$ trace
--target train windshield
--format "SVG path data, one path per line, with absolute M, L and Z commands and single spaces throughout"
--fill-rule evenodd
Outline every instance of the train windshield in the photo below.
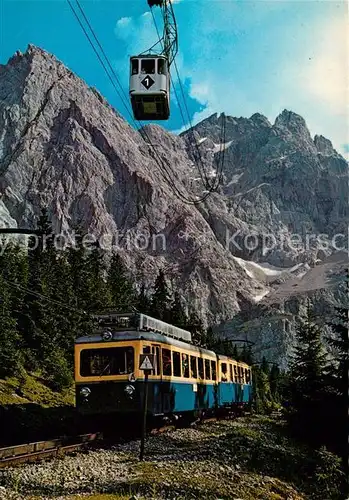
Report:
M 134 351 L 133 347 L 119 347 L 115 348 L 87 349 L 81 350 L 80 375 L 86 377 L 93 376 L 125 375 L 134 372 Z

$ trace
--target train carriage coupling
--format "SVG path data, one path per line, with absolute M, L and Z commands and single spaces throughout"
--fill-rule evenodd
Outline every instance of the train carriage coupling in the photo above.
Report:
M 168 60 L 166 56 L 148 55 L 139 55 L 130 58 L 130 96 L 134 117 L 138 120 L 167 120 L 170 115 L 170 107 L 169 103 L 170 95 L 170 76 Z

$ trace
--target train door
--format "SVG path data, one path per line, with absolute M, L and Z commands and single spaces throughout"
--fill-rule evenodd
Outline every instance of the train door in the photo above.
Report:
M 230 379 L 229 364 L 228 362 L 220 362 L 221 381 L 220 388 L 221 386 L 220 394 L 221 398 L 221 402 L 223 405 L 227 405 L 231 404 L 232 398 L 232 384 Z
M 147 382 L 151 384 L 149 388 L 148 399 L 148 410 L 155 414 L 162 413 L 162 405 L 161 394 L 160 390 L 162 373 L 161 372 L 161 365 L 160 346 L 152 344 L 153 345 L 143 345 L 143 354 L 152 354 L 154 358 L 155 369 L 151 372 L 151 376 Z

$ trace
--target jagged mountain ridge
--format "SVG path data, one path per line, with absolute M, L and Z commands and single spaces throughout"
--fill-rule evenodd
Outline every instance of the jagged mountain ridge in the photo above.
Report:
M 286 110 L 278 116 L 273 126 L 264 116 L 257 113 L 250 118 L 226 117 L 226 142 L 224 146 L 224 181 L 220 189 L 199 206 L 187 205 L 176 196 L 173 185 L 187 197 L 200 196 L 204 190 L 198 174 L 198 162 L 211 174 L 223 151 L 221 146 L 221 117 L 213 115 L 179 137 L 155 125 L 146 125 L 146 142 L 105 100 L 98 92 L 90 88 L 54 57 L 37 47 L 29 46 L 25 54 L 16 53 L 0 71 L 0 223 L 11 226 L 16 221 L 21 228 L 35 226 L 41 207 L 48 206 L 56 232 L 68 231 L 78 222 L 98 238 L 118 237 L 119 249 L 136 277 L 152 283 L 159 267 L 164 268 L 174 285 L 180 287 L 187 302 L 192 302 L 211 321 L 226 321 L 239 311 L 246 302 L 252 304 L 267 295 L 278 279 L 266 279 L 264 270 L 257 275 L 246 271 L 246 261 L 255 261 L 270 269 L 285 268 L 289 278 L 294 276 L 296 265 L 311 267 L 331 253 L 331 248 L 319 251 L 317 243 L 295 249 L 285 240 L 293 232 L 326 232 L 330 237 L 346 228 L 348 188 L 343 180 L 348 174 L 347 162 L 333 148 L 329 140 L 319 135 L 312 139 L 302 117 Z M 263 234 L 271 234 L 275 239 L 274 248 L 264 252 L 260 240 Z M 149 238 L 149 245 L 143 250 L 135 248 L 134 239 L 138 233 Z M 257 248 L 246 245 L 246 240 L 251 234 L 259 237 Z M 170 183 L 164 165 L 172 172 Z M 157 152 L 147 142 L 150 138 Z

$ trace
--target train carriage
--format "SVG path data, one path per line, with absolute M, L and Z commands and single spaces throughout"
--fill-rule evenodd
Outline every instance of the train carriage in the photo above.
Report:
M 203 413 L 214 413 L 218 408 L 235 407 L 240 408 L 251 401 L 251 372 L 249 366 L 213 352 L 192 345 L 190 332 L 174 327 L 156 319 L 140 314 L 114 315 L 108 319 L 109 329 L 101 331 L 91 336 L 77 338 L 75 345 L 75 372 L 77 409 L 83 414 L 107 414 L 140 415 L 143 407 L 144 387 L 144 372 L 139 368 L 140 354 L 154 354 L 155 366 L 148 377 L 148 414 L 154 417 L 196 416 Z

